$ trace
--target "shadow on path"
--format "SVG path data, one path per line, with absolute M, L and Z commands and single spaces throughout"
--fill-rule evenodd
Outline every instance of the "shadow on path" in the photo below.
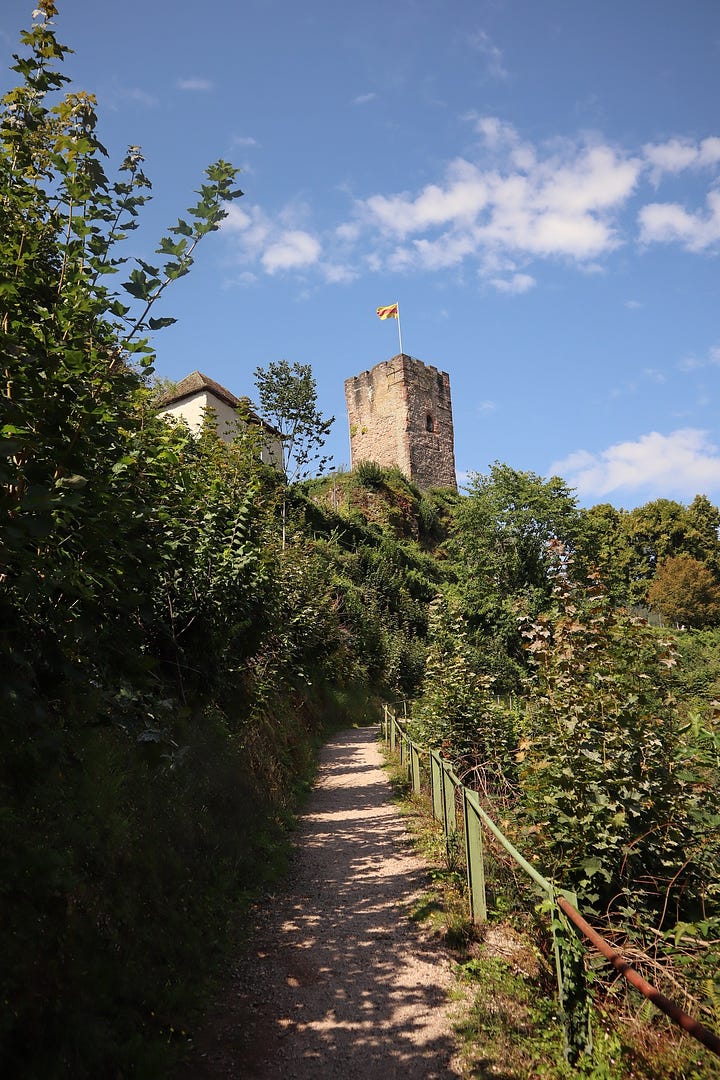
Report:
M 427 867 L 411 850 L 382 766 L 374 728 L 343 732 L 322 750 L 317 784 L 298 832 L 296 854 L 287 890 L 257 913 L 256 930 L 247 956 L 238 962 L 232 994 L 212 1047 L 203 1039 L 203 1061 L 190 1075 L 199 1077 L 233 1077 L 257 1080 L 318 1080 L 325 1077 L 427 1080 L 458 1075 L 449 1063 L 455 1051 L 444 992 L 449 980 L 449 962 L 438 945 L 425 943 L 407 913 L 414 898 L 427 884 Z

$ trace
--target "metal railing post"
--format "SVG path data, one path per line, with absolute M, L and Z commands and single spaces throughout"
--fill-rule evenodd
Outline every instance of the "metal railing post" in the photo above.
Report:
M 465 832 L 466 865 L 471 917 L 474 922 L 483 922 L 487 920 L 487 911 L 482 834 L 481 824 L 469 801 L 467 788 L 463 787 L 463 809 Z
M 412 786 L 413 790 L 416 794 L 420 794 L 421 787 L 420 784 L 420 755 L 418 749 L 411 743 L 411 772 Z
M 433 750 L 431 753 L 431 782 L 433 817 L 440 822 L 444 822 L 443 797 L 443 788 L 444 790 L 442 760 L 438 752 Z
M 447 763 L 443 763 L 442 768 L 443 792 L 443 822 L 445 830 L 446 840 L 457 830 L 457 821 L 455 801 L 455 784 L 452 777 L 451 768 Z

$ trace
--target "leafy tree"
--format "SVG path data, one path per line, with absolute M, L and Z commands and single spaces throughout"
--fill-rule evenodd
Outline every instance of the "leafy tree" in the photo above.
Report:
M 548 544 L 552 539 L 561 539 L 572 551 L 580 534 L 581 518 L 572 492 L 560 478 L 555 477 L 545 480 L 533 473 L 520 471 L 496 462 L 488 475 L 474 475 L 468 497 L 458 506 L 452 548 L 453 568 L 457 578 L 459 599 L 470 626 L 489 637 L 485 652 L 493 673 L 500 676 L 502 685 L 512 686 L 518 675 L 513 676 L 507 658 L 515 665 L 523 659 L 517 626 L 516 605 L 521 598 L 536 612 L 548 604 L 552 588 L 551 561 Z
M 644 603 L 647 598 L 647 590 L 660 562 L 664 559 L 679 554 L 688 549 L 689 526 L 685 506 L 673 500 L 657 499 L 633 510 L 628 515 L 626 521 L 628 537 L 634 552 L 634 564 L 631 571 L 630 600 L 634 603 Z
M 717 714 L 717 703 L 720 699 L 720 626 L 696 631 L 691 629 L 678 635 L 677 640 L 679 663 L 675 673 L 674 691 L 678 701 L 678 711 L 681 717 L 714 715 L 716 725 L 719 718 Z
M 468 497 L 457 511 L 457 543 L 468 564 L 468 572 L 490 580 L 493 587 L 505 594 L 536 588 L 546 595 L 550 591 L 548 542 L 558 538 L 573 544 L 579 532 L 580 518 L 574 495 L 558 476 L 545 480 L 533 473 L 516 470 L 505 464 L 495 463 L 487 476 L 475 474 L 470 483 Z
M 456 770 L 468 784 L 490 794 L 506 784 L 511 768 L 510 752 L 516 743 L 513 719 L 492 694 L 492 679 L 479 670 L 477 654 L 468 637 L 462 617 L 442 598 L 436 598 L 431 607 L 426 668 L 421 693 L 412 709 L 411 731 L 422 745 L 442 749 L 445 755 L 454 760 Z
M 125 304 L 108 284 L 126 259 L 115 250 L 134 228 L 149 187 L 138 148 L 131 147 L 120 168 L 120 180 L 111 183 L 102 164 L 106 153 L 96 134 L 95 100 L 86 92 L 57 94 L 69 79 L 55 69 L 69 50 L 57 41 L 53 27 L 55 4 L 42 0 L 32 29 L 21 35 L 30 55 L 14 58 L 20 84 L 3 96 L 0 117 L 0 338 L 3 371 L 0 479 L 0 519 L 5 551 L 3 639 L 17 674 L 32 655 L 36 680 L 41 669 L 48 680 L 73 669 L 87 682 L 84 666 L 113 631 L 113 619 L 126 616 L 148 593 L 157 556 L 142 495 L 163 475 L 157 465 L 168 448 L 152 436 L 159 429 L 148 415 L 142 372 L 151 370 L 151 349 L 143 334 L 168 323 L 149 313 L 171 281 L 189 272 L 197 242 L 220 225 L 227 201 L 240 193 L 233 188 L 236 170 L 222 160 L 209 168 L 197 202 L 160 243 L 161 269 L 139 261 L 122 287 Z M 128 619 L 129 637 L 119 655 L 129 661 L 141 622 Z
M 690 911 L 691 898 L 686 893 L 693 830 L 684 809 L 692 777 L 675 773 L 673 766 L 680 744 L 669 674 L 676 663 L 673 644 L 625 611 L 614 609 L 597 580 L 585 589 L 570 578 L 563 553 L 554 585 L 554 606 L 550 611 L 527 620 L 523 633 L 534 670 L 530 684 L 525 737 L 517 744 L 521 786 L 533 838 L 556 878 L 578 891 L 583 903 L 600 913 L 610 902 L 629 911 L 641 904 L 651 910 L 677 914 L 672 905 L 682 903 Z
M 687 508 L 686 515 L 689 527 L 687 553 L 708 565 L 716 574 L 720 574 L 720 510 L 705 495 L 696 495 L 692 502 Z
M 243 863 L 239 847 L 204 832 L 215 794 L 202 782 L 229 750 L 206 744 L 192 779 L 181 777 L 183 719 L 165 672 L 202 620 L 187 613 L 190 597 L 209 595 L 206 608 L 217 601 L 219 577 L 234 626 L 214 625 L 215 641 L 226 647 L 255 613 L 246 580 L 251 576 L 257 499 L 216 507 L 205 488 L 191 506 L 190 441 L 154 417 L 144 382 L 153 361 L 145 333 L 167 324 L 150 313 L 170 282 L 188 272 L 197 242 L 219 226 L 234 191 L 234 169 L 223 161 L 210 168 L 195 205 L 159 245 L 159 267 L 138 261 L 116 292 L 110 285 L 124 261 L 117 248 L 134 226 L 149 189 L 138 148 L 130 148 L 114 183 L 106 174 L 92 95 L 62 92 L 68 78 L 57 70 L 68 50 L 54 37 L 52 0 L 40 0 L 33 27 L 21 36 L 28 54 L 14 58 L 19 85 L 4 95 L 0 112 L 0 543 L 0 716 L 0 928 L 0 993 L 9 1006 L 0 1020 L 3 1065 L 14 1075 L 119 1075 L 118 1048 L 145 1027 L 139 1003 L 156 1002 L 188 955 L 186 941 L 218 898 L 227 867 Z M 177 613 L 186 620 L 175 656 L 164 648 Z M 185 679 L 200 655 L 185 647 Z M 203 742 L 199 725 L 186 735 L 196 748 Z M 182 892 L 182 912 L 167 901 Z
M 688 507 L 673 500 L 657 499 L 628 512 L 603 504 L 582 512 L 584 527 L 580 548 L 585 562 L 598 568 L 613 601 L 625 604 L 645 604 L 648 598 L 648 589 L 659 565 L 665 559 L 685 554 L 707 564 L 717 573 L 720 569 L 720 542 L 717 537 L 720 526 L 720 511 L 704 496 L 698 495 Z
M 604 586 L 614 603 L 622 605 L 630 602 L 629 588 L 635 560 L 635 554 L 629 539 L 627 524 L 628 513 L 609 504 L 600 504 L 581 511 L 581 533 L 578 546 L 584 565 L 597 569 Z
M 310 365 L 283 360 L 269 363 L 268 368 L 257 367 L 254 374 L 259 395 L 259 411 L 281 434 L 283 453 L 283 470 L 289 481 L 304 479 L 312 473 L 321 474 L 330 459 L 320 452 L 336 418 L 324 418 L 318 408 L 316 384 Z
M 161 404 L 165 398 L 175 393 L 177 386 L 177 382 L 169 377 L 161 376 L 154 373 L 150 380 L 150 387 L 153 403 L 157 405 Z
M 267 368 L 257 367 L 254 372 L 260 400 L 259 411 L 279 432 L 281 437 L 283 470 L 288 482 L 304 479 L 313 471 L 320 475 L 330 459 L 320 453 L 335 418 L 325 419 L 317 407 L 317 393 L 315 380 L 310 366 L 282 360 L 268 364 Z M 282 548 L 286 545 L 288 510 L 287 492 L 282 493 Z
M 660 563 L 648 591 L 648 603 L 673 624 L 701 628 L 716 625 L 720 620 L 720 584 L 712 570 L 704 563 L 685 554 L 665 559 Z

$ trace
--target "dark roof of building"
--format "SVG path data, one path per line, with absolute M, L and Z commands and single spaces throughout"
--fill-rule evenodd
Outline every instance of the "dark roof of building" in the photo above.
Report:
M 245 397 L 239 398 L 216 381 L 196 370 L 178 382 L 173 391 L 163 396 L 159 403 L 160 408 L 164 408 L 202 391 L 206 391 L 232 408 L 236 408 L 242 404 L 246 407 L 250 420 L 261 426 L 269 433 L 280 436 L 279 432 L 251 409 L 249 398 Z

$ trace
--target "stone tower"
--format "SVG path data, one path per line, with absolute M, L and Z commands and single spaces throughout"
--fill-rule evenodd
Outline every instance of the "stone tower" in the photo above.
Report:
M 364 460 L 373 460 L 385 467 L 396 466 L 421 489 L 438 486 L 456 488 L 454 453 L 454 439 L 449 378 L 448 374 L 403 353 L 345 381 L 345 393 L 350 427 L 351 467 Z

